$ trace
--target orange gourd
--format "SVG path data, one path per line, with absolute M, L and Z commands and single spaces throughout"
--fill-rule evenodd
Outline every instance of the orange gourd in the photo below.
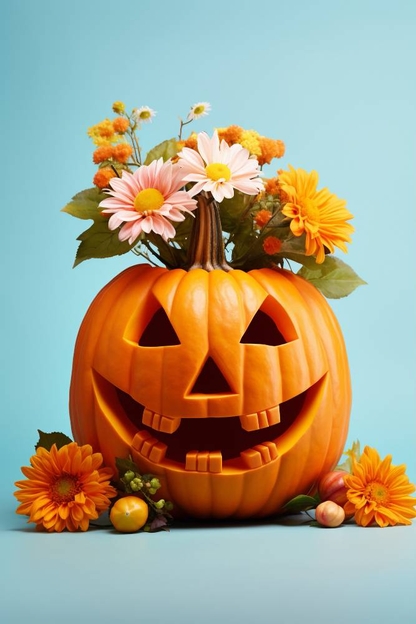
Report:
M 162 484 L 160 495 L 173 502 L 175 515 L 199 518 L 237 518 L 264 517 L 278 512 L 291 497 L 313 491 L 319 478 L 333 468 L 340 456 L 346 439 L 351 402 L 350 378 L 344 342 L 336 319 L 326 300 L 310 283 L 286 270 L 259 269 L 250 271 L 228 270 L 211 225 L 203 225 L 209 211 L 200 205 L 198 221 L 200 248 L 194 243 L 192 266 L 188 270 L 157 268 L 139 264 L 124 271 L 103 288 L 89 308 L 80 329 L 75 349 L 70 394 L 70 412 L 74 437 L 81 444 L 89 443 L 103 454 L 106 464 L 115 467 L 115 458 L 131 455 L 142 471 L 158 475 Z

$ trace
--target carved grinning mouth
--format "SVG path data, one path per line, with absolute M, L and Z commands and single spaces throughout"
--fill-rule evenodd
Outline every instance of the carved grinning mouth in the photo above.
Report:
M 244 468 L 256 468 L 277 458 L 279 454 L 278 442 L 282 436 L 296 430 L 297 440 L 313 418 L 319 402 L 325 375 L 308 389 L 287 401 L 257 414 L 209 418 L 174 418 L 152 412 L 143 405 L 135 401 L 130 395 L 116 387 L 94 371 L 94 379 L 98 396 L 110 406 L 113 418 L 122 419 L 131 423 L 137 431 L 132 442 L 133 449 L 147 459 L 158 464 L 173 462 L 185 469 L 202 472 L 223 472 L 223 463 Z

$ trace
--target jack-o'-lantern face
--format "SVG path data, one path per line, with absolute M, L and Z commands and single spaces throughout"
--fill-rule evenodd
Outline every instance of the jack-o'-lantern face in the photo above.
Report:
M 259 270 L 246 273 L 240 271 L 168 270 L 137 266 L 122 273 L 103 289 L 91 306 L 80 330 L 74 358 L 70 406 L 74 437 L 81 443 L 90 443 L 103 454 L 107 463 L 114 466 L 115 457 L 131 455 L 143 471 L 160 475 L 164 497 L 172 499 L 178 512 L 198 517 L 238 517 L 263 516 L 277 512 L 288 499 L 311 488 L 322 472 L 330 469 L 338 459 L 346 438 L 351 396 L 347 361 L 341 333 L 328 304 L 310 284 L 286 271 Z

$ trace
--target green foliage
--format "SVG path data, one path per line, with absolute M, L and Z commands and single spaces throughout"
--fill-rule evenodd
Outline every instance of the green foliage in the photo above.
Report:
M 39 439 L 34 449 L 43 448 L 49 451 L 55 443 L 58 449 L 72 442 L 70 438 L 64 434 L 60 432 L 56 432 L 46 433 L 38 429 Z
M 73 216 L 81 219 L 104 220 L 104 217 L 99 210 L 98 206 L 101 201 L 105 199 L 106 195 L 96 187 L 84 190 L 75 195 L 72 200 L 61 210 Z
M 76 254 L 76 258 L 74 263 L 74 267 L 78 265 L 85 260 L 93 258 L 106 258 L 121 255 L 131 250 L 134 247 L 126 241 L 121 242 L 118 237 L 118 230 L 111 231 L 108 227 L 108 219 L 96 220 L 90 228 L 82 233 L 77 239 L 81 241 Z
M 304 266 L 299 270 L 298 274 L 310 282 L 321 291 L 324 296 L 331 299 L 339 299 L 347 296 L 355 290 L 359 286 L 367 283 L 359 277 L 351 267 L 335 256 L 327 255 L 323 264 L 317 264 L 313 259 L 313 265 L 306 266 L 306 255 L 303 261 Z
M 157 145 L 149 151 L 143 164 L 148 165 L 153 161 L 163 157 L 163 161 L 166 161 L 175 156 L 178 152 L 177 140 L 174 138 L 164 141 Z
M 74 196 L 71 202 L 64 207 L 62 211 L 81 219 L 92 219 L 94 223 L 85 231 L 76 238 L 81 242 L 76 253 L 76 257 L 73 266 L 75 267 L 85 260 L 93 258 L 106 258 L 124 254 L 134 247 L 127 242 L 121 242 L 118 237 L 118 230 L 110 231 L 108 227 L 108 216 L 102 214 L 98 207 L 100 202 L 107 196 L 96 188 L 91 188 L 83 191 Z
M 313 509 L 319 504 L 320 500 L 318 495 L 314 496 L 315 497 L 304 495 L 298 495 L 286 503 L 282 510 L 285 513 L 290 514 L 294 514 Z

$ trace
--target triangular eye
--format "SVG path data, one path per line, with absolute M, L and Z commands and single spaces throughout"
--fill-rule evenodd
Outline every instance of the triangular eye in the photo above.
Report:
M 286 344 L 286 340 L 279 330 L 271 317 L 262 310 L 258 310 L 254 316 L 239 343 L 248 344 L 261 344 L 275 346 Z
M 150 320 L 143 333 L 139 341 L 139 346 L 148 347 L 153 347 L 179 345 L 180 343 L 179 339 L 164 309 L 160 308 L 155 313 Z

